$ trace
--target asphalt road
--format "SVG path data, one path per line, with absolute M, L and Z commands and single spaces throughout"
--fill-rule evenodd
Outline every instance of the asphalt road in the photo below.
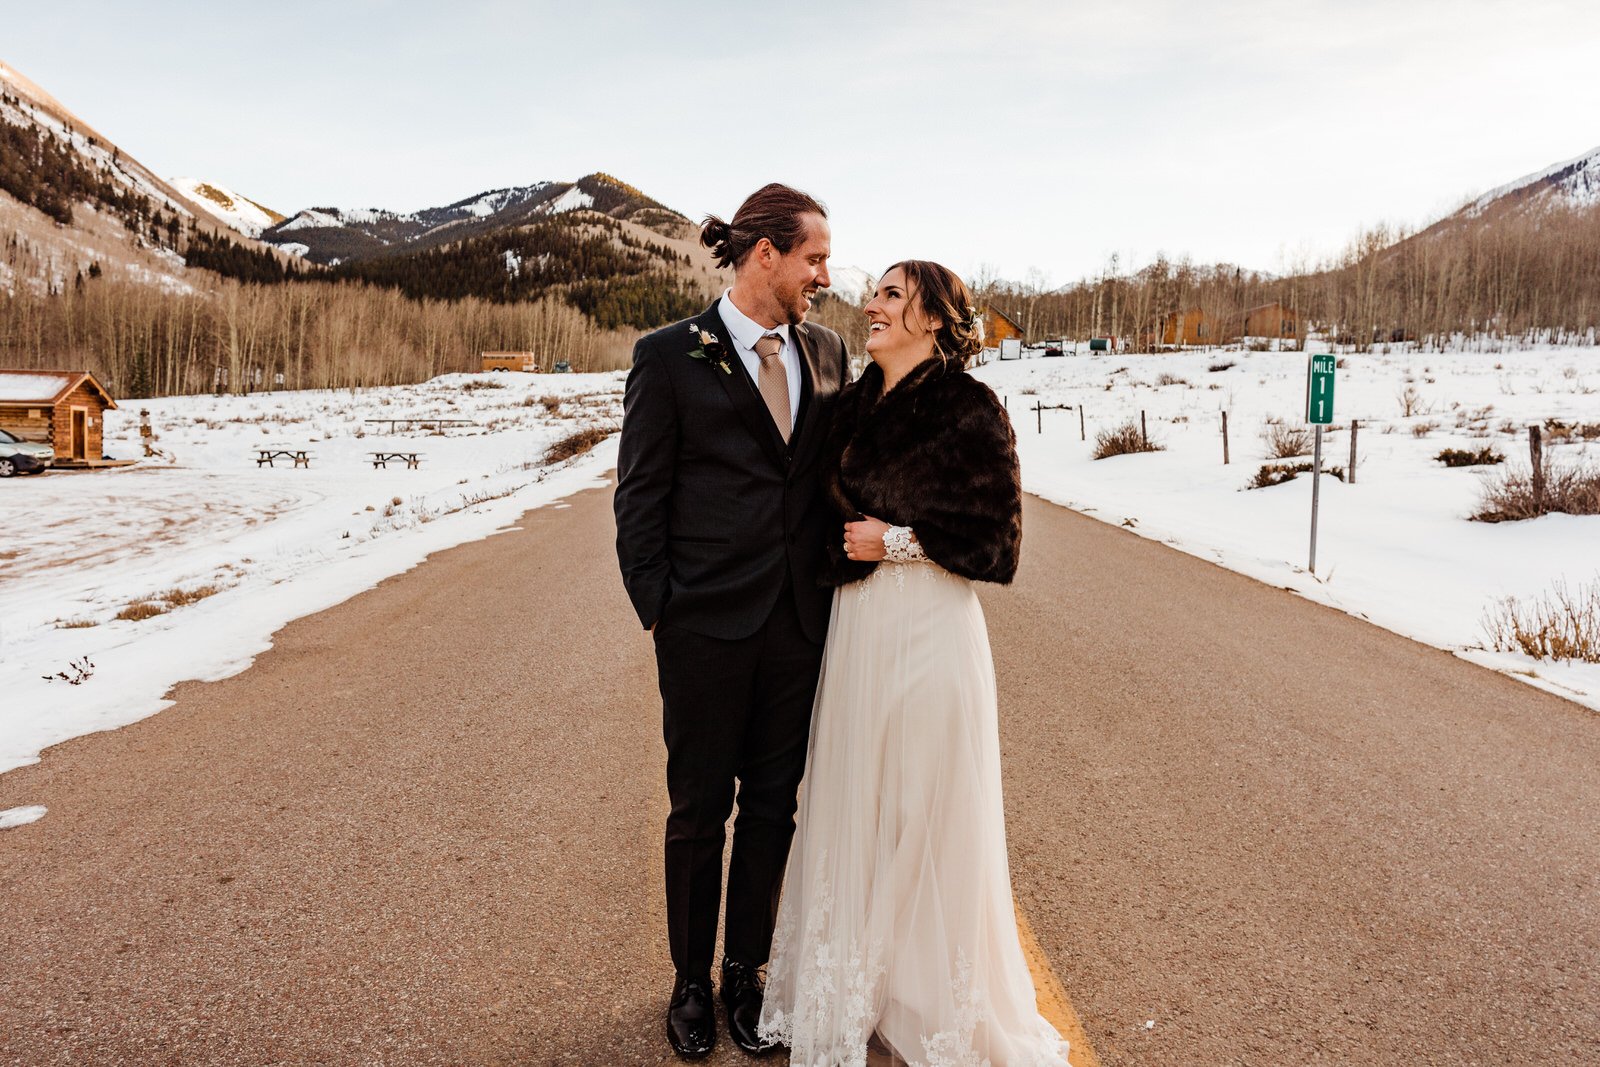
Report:
M 614 570 L 609 492 L 527 514 L 520 529 L 453 550 L 338 607 L 287 626 L 253 668 L 224 682 L 178 686 L 175 706 L 140 724 L 57 746 L 37 765 L 0 776 L 0 806 L 47 804 L 43 821 L 0 833 L 0 1064 L 651 1064 L 669 1062 L 660 1024 L 670 979 L 660 887 L 663 761 L 651 644 L 634 622 Z M 1012 872 L 1019 903 L 1104 1064 L 1600 1064 L 1600 718 L 1577 706 L 1100 523 L 1030 499 L 1022 574 L 1014 588 L 985 590 L 1000 687 Z M 725 1040 L 713 1064 L 744 1062 Z

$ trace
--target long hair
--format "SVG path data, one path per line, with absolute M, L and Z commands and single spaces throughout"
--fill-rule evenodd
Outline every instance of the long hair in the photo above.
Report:
M 780 253 L 787 253 L 806 237 L 806 214 L 816 214 L 827 219 L 827 211 L 821 203 L 807 194 L 779 183 L 771 183 L 754 192 L 742 203 L 730 224 L 713 215 L 708 215 L 702 223 L 700 243 L 712 251 L 719 267 L 739 267 L 763 236 L 771 241 Z
M 972 293 L 962 279 L 947 268 L 933 261 L 907 260 L 892 265 L 883 275 L 898 268 L 904 273 L 916 304 L 925 318 L 942 323 L 935 333 L 935 353 L 950 367 L 964 370 L 983 348 L 983 322 L 975 307 Z

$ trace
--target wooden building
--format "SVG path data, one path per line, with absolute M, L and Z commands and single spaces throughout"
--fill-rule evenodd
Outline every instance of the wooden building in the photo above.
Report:
M 983 310 L 984 339 L 983 344 L 988 347 L 1000 348 L 1002 340 L 1013 339 L 1026 343 L 1023 329 L 1018 322 L 999 309 L 986 305 Z
M 0 370 L 0 426 L 22 440 L 52 445 L 55 451 L 58 466 L 100 461 L 103 455 L 104 412 L 117 406 L 107 391 L 89 371 L 46 370 Z
M 1169 313 L 1162 318 L 1155 343 L 1168 346 L 1209 345 L 1221 343 L 1222 339 L 1216 320 L 1200 308 L 1196 307 L 1180 312 Z
M 1238 329 L 1234 331 L 1234 338 L 1270 338 L 1287 339 L 1299 337 L 1302 333 L 1299 312 L 1275 302 L 1247 309 L 1240 318 Z

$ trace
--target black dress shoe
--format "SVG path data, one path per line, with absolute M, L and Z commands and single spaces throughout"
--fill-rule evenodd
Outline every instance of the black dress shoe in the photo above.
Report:
M 778 1047 L 776 1043 L 763 1041 L 757 1031 L 763 1003 L 764 992 L 760 970 L 754 966 L 725 959 L 722 966 L 720 995 L 726 1007 L 729 1034 L 740 1049 L 753 1056 L 762 1056 Z
M 681 1057 L 695 1059 L 703 1058 L 713 1050 L 716 1038 L 715 1014 L 709 976 L 686 978 L 680 976 L 676 980 L 667 1016 L 667 1036 L 674 1051 Z

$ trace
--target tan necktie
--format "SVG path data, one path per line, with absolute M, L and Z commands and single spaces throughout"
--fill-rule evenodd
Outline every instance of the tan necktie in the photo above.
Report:
M 758 379 L 758 389 L 766 403 L 783 440 L 787 444 L 791 435 L 791 423 L 789 390 L 786 370 L 780 355 L 783 343 L 780 337 L 768 334 L 758 339 L 753 347 L 761 362 Z

